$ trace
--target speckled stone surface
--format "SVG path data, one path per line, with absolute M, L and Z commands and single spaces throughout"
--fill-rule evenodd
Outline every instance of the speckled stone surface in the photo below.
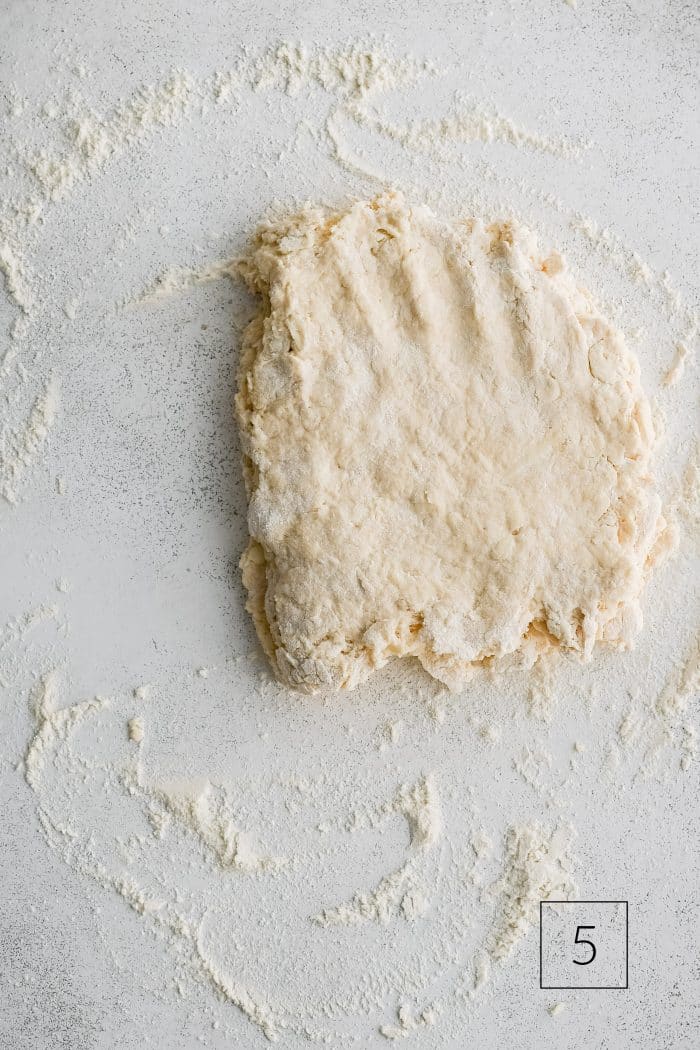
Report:
M 68 701 L 97 695 L 116 697 L 112 715 L 89 746 L 98 762 L 136 713 L 145 717 L 144 762 L 161 776 L 254 777 L 281 770 L 337 770 L 354 783 L 354 800 L 433 772 L 443 790 L 447 853 L 458 852 L 478 825 L 492 830 L 497 843 L 509 822 L 569 820 L 577 829 L 575 874 L 582 899 L 629 901 L 629 991 L 543 992 L 538 984 L 538 932 L 534 927 L 467 1018 L 449 1014 L 410 1035 L 419 1050 L 570 1047 L 690 1050 L 700 1036 L 698 952 L 698 761 L 679 773 L 680 748 L 662 752 L 661 767 L 645 778 L 639 753 L 622 749 L 616 729 L 634 698 L 654 698 L 687 652 L 698 623 L 697 566 L 689 547 L 650 586 L 645 633 L 635 654 L 567 672 L 550 722 L 528 719 L 522 684 L 490 682 L 445 705 L 444 722 L 429 715 L 404 673 L 374 689 L 320 704 L 272 697 L 256 689 L 261 665 L 231 660 L 256 649 L 236 565 L 245 541 L 245 500 L 231 404 L 239 334 L 253 307 L 242 288 L 221 280 L 140 308 L 122 305 L 170 266 L 194 266 L 238 252 L 262 212 L 275 200 L 334 199 L 373 192 L 377 185 L 337 165 L 322 134 L 315 154 L 298 123 L 314 113 L 315 103 L 257 95 L 219 117 L 207 112 L 138 145 L 49 211 L 30 258 L 43 295 L 31 335 L 30 372 L 61 379 L 61 407 L 48 444 L 24 483 L 17 507 L 0 506 L 0 622 L 43 604 L 58 606 L 58 622 L 15 667 L 12 643 L 1 652 L 6 684 L 0 692 L 0 1046 L 3 1050 L 257 1048 L 266 1037 L 229 1004 L 193 980 L 175 988 L 176 960 L 123 900 L 73 871 L 40 835 L 36 799 L 18 767 L 32 733 L 28 699 L 37 676 L 53 665 L 63 668 Z M 696 295 L 700 239 L 697 95 L 700 23 L 694 2 L 561 0 L 421 3 L 162 0 L 4 0 L 0 14 L 0 105 L 9 109 L 16 94 L 30 101 L 0 144 L 0 196 L 13 193 L 14 141 L 43 142 L 52 129 L 32 112 L 72 88 L 98 110 L 181 67 L 202 78 L 227 67 L 238 53 L 289 39 L 333 46 L 376 32 L 396 54 L 415 53 L 448 71 L 410 96 L 416 112 L 439 115 L 459 89 L 541 133 L 594 140 L 593 148 L 572 163 L 499 143 L 464 146 L 465 167 L 447 161 L 446 200 L 481 193 L 490 207 L 511 202 L 576 259 L 570 221 L 544 194 L 612 229 L 659 273 L 668 268 L 686 301 Z M 346 952 L 348 981 L 361 981 L 363 959 L 399 969 L 431 929 L 354 941 L 345 930 L 307 951 L 292 888 L 244 897 L 266 920 L 230 937 L 244 980 L 295 998 L 307 960 L 311 983 Z M 697 375 L 691 365 L 677 391 L 659 396 L 667 416 L 666 483 L 691 453 Z M 322 901 L 335 902 L 361 884 L 365 865 L 380 874 L 405 843 L 396 830 L 327 872 Z M 655 395 L 675 343 L 660 312 L 650 304 L 638 351 L 645 385 Z M 385 1047 L 377 1026 L 394 1021 L 400 1001 L 388 995 L 383 1012 L 331 1023 L 339 1046 Z M 625 324 L 652 298 L 587 263 L 581 248 L 582 275 L 604 298 L 621 299 Z M 101 810 L 95 798 L 95 828 L 109 820 L 112 839 L 148 833 L 143 812 Z M 404 156 L 404 181 L 435 189 L 435 172 Z M 373 139 L 360 144 L 369 162 L 397 171 L 390 148 Z M 17 309 L 3 295 L 0 299 L 0 359 Z M 523 777 L 528 752 L 549 754 L 540 776 Z M 141 683 L 154 683 L 154 698 L 139 706 L 128 699 Z M 263 788 L 243 809 L 252 819 L 266 807 Z M 298 133 L 305 149 L 279 153 Z M 302 1037 L 282 1034 L 281 1045 L 306 1046 Z M 499 741 L 488 744 L 487 726 L 500 726 Z M 485 162 L 507 181 L 492 186 Z M 551 1017 L 546 1008 L 561 999 L 567 1009 Z M 78 299 L 74 320 L 63 308 Z

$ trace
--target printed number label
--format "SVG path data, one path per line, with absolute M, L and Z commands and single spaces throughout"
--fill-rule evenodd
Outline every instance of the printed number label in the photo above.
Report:
M 570 901 L 548 900 L 540 902 L 540 935 L 539 984 L 542 989 L 625 989 L 629 988 L 628 946 L 629 942 L 628 905 L 627 901 Z
M 590 956 L 584 959 L 573 959 L 574 964 L 582 966 L 592 963 L 596 956 L 596 949 L 595 945 L 590 939 L 580 936 L 581 931 L 595 930 L 595 925 L 581 925 L 577 926 L 574 944 L 586 945 L 591 949 Z

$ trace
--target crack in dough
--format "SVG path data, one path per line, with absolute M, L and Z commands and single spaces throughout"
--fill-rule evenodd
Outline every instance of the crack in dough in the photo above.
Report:
M 412 207 L 396 192 L 336 212 L 312 207 L 259 228 L 241 271 L 263 305 L 245 333 L 236 400 L 249 498 L 250 542 L 241 562 L 249 610 L 278 677 L 300 691 L 353 687 L 392 658 L 413 654 L 431 675 L 457 690 L 482 666 L 499 666 L 516 652 L 531 662 L 544 648 L 568 651 L 589 659 L 596 643 L 627 650 L 641 627 L 640 599 L 649 569 L 662 553 L 665 523 L 649 469 L 654 436 L 650 405 L 640 385 L 638 362 L 619 333 L 599 312 L 589 292 L 576 284 L 557 251 L 543 256 L 532 233 L 512 222 L 442 221 L 426 207 Z

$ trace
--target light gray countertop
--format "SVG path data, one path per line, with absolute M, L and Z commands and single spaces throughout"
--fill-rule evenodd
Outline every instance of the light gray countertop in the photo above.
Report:
M 554 679 L 554 708 L 544 721 L 530 714 L 524 677 L 478 680 L 461 698 L 446 697 L 416 667 L 392 668 L 355 693 L 321 701 L 281 694 L 268 681 L 247 614 L 237 564 L 246 538 L 244 493 L 231 403 L 240 333 L 254 306 L 242 287 L 221 279 L 139 305 L 132 300 L 169 268 L 196 268 L 234 256 L 269 205 L 307 199 L 329 201 L 376 192 L 379 182 L 340 164 L 325 129 L 335 99 L 315 85 L 291 95 L 264 89 L 216 102 L 213 74 L 284 40 L 333 49 L 354 41 L 432 62 L 442 73 L 381 101 L 398 118 L 444 114 L 457 90 L 543 136 L 592 142 L 575 158 L 488 141 L 446 146 L 443 157 L 417 156 L 355 127 L 342 127 L 354 157 L 446 209 L 514 210 L 561 248 L 633 339 L 646 387 L 668 417 L 658 473 L 665 497 L 693 451 L 698 376 L 691 361 L 677 388 L 659 386 L 684 327 L 683 303 L 696 310 L 700 241 L 698 89 L 699 17 L 694 3 L 641 0 L 444 3 L 199 0 L 4 0 L 0 14 L 0 196 L 12 202 L 41 192 L 23 167 L 32 150 L 58 149 L 74 112 L 108 113 L 143 84 L 163 84 L 171 70 L 186 70 L 198 88 L 185 116 L 129 142 L 58 200 L 45 200 L 39 222 L 16 230 L 36 304 L 14 340 L 8 333 L 21 312 L 9 296 L 0 296 L 0 353 L 19 354 L 0 412 L 15 427 L 52 376 L 61 394 L 50 434 L 17 484 L 17 503 L 0 505 L 0 734 L 0 1048 L 258 1048 L 266 1036 L 204 978 L 192 944 L 126 903 L 125 876 L 168 901 L 165 912 L 203 921 L 209 950 L 227 962 L 227 979 L 279 1006 L 279 1016 L 335 1001 L 309 1030 L 339 1046 L 381 1047 L 402 1002 L 415 1017 L 437 999 L 448 1005 L 408 1036 L 419 1050 L 518 1047 L 690 1048 L 699 1041 L 697 763 L 689 759 L 696 697 L 666 722 L 653 713 L 666 684 L 677 694 L 698 622 L 697 557 L 687 528 L 678 557 L 650 580 L 640 645 L 629 655 L 602 654 L 588 667 L 569 666 Z M 508 828 L 538 823 L 546 829 L 572 824 L 579 899 L 629 901 L 629 991 L 542 991 L 538 981 L 539 934 L 535 924 L 474 1000 L 458 1003 L 453 993 L 498 902 L 481 892 L 499 879 Z M 442 845 L 423 874 L 434 891 L 431 910 L 421 920 L 322 930 L 308 916 L 387 874 L 408 847 L 400 813 L 350 836 L 345 825 L 430 775 L 438 788 L 444 826 Z M 221 797 L 260 851 L 292 857 L 291 874 L 269 876 L 218 867 L 191 829 L 157 837 L 147 818 L 163 801 L 129 792 L 123 778 L 138 756 L 148 784 L 228 784 Z M 43 719 L 35 710 L 43 676 L 54 669 L 59 708 L 97 697 L 110 701 L 74 728 L 68 758 L 45 730 L 49 758 L 33 791 L 21 762 Z M 463 931 L 464 959 L 443 958 L 443 949 L 466 915 L 464 900 L 475 913 Z M 483 827 L 494 847 L 476 870 L 470 842 Z M 630 280 L 634 251 L 657 275 L 648 287 Z M 144 744 L 128 743 L 126 725 L 132 716 L 144 719 Z M 280 1025 L 280 1045 L 307 1045 Z M 681 307 L 658 276 L 669 269 Z M 582 236 L 577 213 L 599 225 Z M 35 624 L 20 618 L 43 607 Z

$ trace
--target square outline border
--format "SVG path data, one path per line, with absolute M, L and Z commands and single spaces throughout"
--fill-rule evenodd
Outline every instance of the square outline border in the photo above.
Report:
M 629 904 L 628 900 L 618 901 L 564 900 L 539 900 L 539 932 L 540 936 L 539 951 L 539 986 L 541 990 L 629 990 Z M 542 981 L 542 921 L 543 907 L 546 904 L 624 904 L 625 908 L 625 985 L 616 986 L 543 986 Z

